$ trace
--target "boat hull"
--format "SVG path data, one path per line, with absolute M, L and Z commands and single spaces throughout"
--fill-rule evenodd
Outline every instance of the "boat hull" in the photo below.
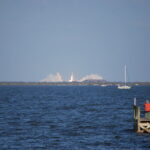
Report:
M 118 86 L 118 89 L 131 89 L 131 87 L 129 86 Z

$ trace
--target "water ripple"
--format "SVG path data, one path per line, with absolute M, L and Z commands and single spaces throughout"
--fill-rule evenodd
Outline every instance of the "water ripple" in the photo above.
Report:
M 135 149 L 139 150 L 143 149 L 148 150 L 150 147 L 148 134 L 138 134 L 134 133 L 133 128 L 132 111 L 133 97 L 139 97 L 140 101 L 137 102 L 142 105 L 147 97 L 150 97 L 150 87 L 136 87 L 131 90 L 133 91 L 121 91 L 114 87 L 108 87 L 104 88 L 97 86 L 0 86 L 0 144 L 2 150 L 42 150 L 80 150 L 115 150 L 126 149 L 131 150 Z

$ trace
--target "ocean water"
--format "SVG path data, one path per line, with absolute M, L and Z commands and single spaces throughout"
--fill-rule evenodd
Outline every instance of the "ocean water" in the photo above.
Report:
M 130 90 L 119 90 L 115 87 L 85 86 L 0 86 L 0 150 L 118 150 L 122 149 L 133 150 L 150 150 L 150 134 L 138 134 L 133 131 L 133 110 L 132 112 L 133 98 L 137 97 L 137 103 L 143 110 L 143 105 L 146 99 L 150 99 L 150 86 L 138 86 L 134 87 Z

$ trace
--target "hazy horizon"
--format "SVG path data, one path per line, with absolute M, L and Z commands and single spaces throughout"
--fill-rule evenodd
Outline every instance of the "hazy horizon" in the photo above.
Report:
M 71 76 L 69 76 L 65 77 L 63 76 L 58 72 L 54 74 L 49 74 L 43 78 L 38 81 L 20 81 L 22 80 L 18 81 L 0 81 L 1 82 L 51 82 L 49 83 L 54 82 L 71 82 L 69 81 Z M 109 82 L 124 82 L 124 80 L 116 81 L 111 81 L 104 78 L 98 74 L 88 74 L 84 76 L 80 77 L 82 78 L 77 78 L 74 74 L 74 81 L 72 82 L 82 82 L 86 80 L 103 80 Z M 150 81 L 129 81 L 127 76 L 127 82 L 145 82 L 149 83 Z M 59 78 L 58 76 L 59 73 Z
M 23 81 L 27 82 L 34 81 L 32 82 L 39 81 L 49 74 L 54 74 L 58 72 L 63 76 L 65 80 L 69 78 L 72 71 L 78 79 L 90 74 L 97 74 L 109 81 L 124 81 L 124 65 L 127 64 L 128 78 L 129 82 L 139 81 L 144 82 L 150 82 L 150 71 L 149 67 L 150 63 L 149 59 L 150 53 L 150 0 L 93 0 L 95 1 L 87 0 L 36 0 L 1 0 L 0 5 L 0 81 Z

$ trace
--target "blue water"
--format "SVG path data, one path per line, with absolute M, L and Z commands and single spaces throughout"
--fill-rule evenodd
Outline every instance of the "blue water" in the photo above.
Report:
M 132 112 L 133 98 L 137 96 L 137 103 L 142 107 L 146 99 L 150 99 L 150 86 L 140 86 L 134 87 L 130 90 L 119 90 L 115 87 L 85 86 L 0 86 L 0 150 L 118 150 L 122 149 L 133 150 L 146 150 L 150 149 L 150 134 L 138 134 L 133 131 L 133 123 Z

